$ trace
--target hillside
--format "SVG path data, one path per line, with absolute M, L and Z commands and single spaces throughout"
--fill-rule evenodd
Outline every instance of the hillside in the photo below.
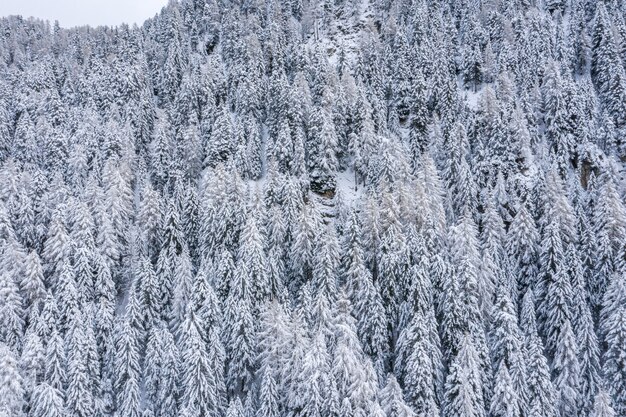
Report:
M 626 417 L 626 1 L 596 0 L 175 0 L 141 26 L 61 28 L 56 24 L 13 16 L 0 18 L 0 417 Z

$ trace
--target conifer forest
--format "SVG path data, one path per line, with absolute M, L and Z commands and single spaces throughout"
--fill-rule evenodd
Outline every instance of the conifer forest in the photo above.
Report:
M 16 16 L 0 17 L 0 417 L 626 417 L 626 2 L 621 0 L 174 0 L 139 26 L 63 28 L 57 23 Z

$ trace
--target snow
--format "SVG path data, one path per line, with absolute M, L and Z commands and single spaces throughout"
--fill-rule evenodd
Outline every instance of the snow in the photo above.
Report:
M 464 93 L 465 97 L 465 101 L 470 109 L 473 110 L 477 110 L 478 108 L 478 104 L 482 95 L 482 88 L 478 87 L 475 91 L 469 90 L 465 90 Z
M 359 201 L 363 193 L 363 188 L 360 184 L 355 188 L 355 175 L 354 170 L 350 169 L 343 172 L 339 172 L 336 179 L 337 183 L 337 190 L 340 192 L 345 203 L 349 207 L 354 207 L 355 203 Z
M 478 109 L 478 105 L 482 96 L 483 90 L 485 83 L 481 83 L 474 89 L 465 88 L 465 84 L 463 80 L 461 74 L 457 78 L 457 85 L 459 90 L 463 95 L 464 100 L 469 108 L 474 111 Z

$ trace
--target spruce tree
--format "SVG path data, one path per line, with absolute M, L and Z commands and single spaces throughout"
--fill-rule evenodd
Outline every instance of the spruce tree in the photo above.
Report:
M 274 381 L 273 370 L 267 366 L 263 375 L 262 383 L 259 395 L 259 407 L 256 413 L 256 417 L 275 417 L 279 416 L 279 399 L 275 379 Z
M 590 416 L 597 417 L 614 417 L 616 414 L 612 406 L 612 402 L 610 397 L 605 390 L 600 390 L 594 399 L 594 404 L 593 409 L 590 414 Z
M 494 386 L 494 392 L 491 400 L 490 411 L 490 415 L 495 416 L 504 416 L 511 417 L 520 415 L 520 407 L 519 403 L 518 392 L 514 387 L 507 366 L 505 362 L 501 362 L 495 377 Z
M 366 413 L 368 404 L 376 398 L 377 382 L 377 376 L 371 361 L 364 353 L 357 335 L 355 319 L 351 316 L 351 305 L 344 293 L 337 303 L 337 313 L 336 320 L 337 324 L 336 341 L 334 356 L 331 367 L 331 371 L 336 382 L 339 398 L 347 399 L 350 410 L 354 413 Z
M 501 397 L 496 401 L 505 402 L 495 406 L 492 398 L 492 407 L 500 408 L 507 403 L 513 408 L 504 411 L 500 409 L 499 413 L 519 412 L 519 410 L 523 410 L 526 404 L 527 380 L 526 358 L 523 346 L 523 338 L 517 322 L 517 315 L 507 289 L 504 284 L 500 283 L 497 290 L 492 316 L 491 332 L 490 336 L 493 367 L 496 372 L 495 377 L 494 395 Z M 512 404 L 505 396 L 514 393 L 516 403 Z
M 116 378 L 114 384 L 115 389 L 117 393 L 117 409 L 121 416 L 136 417 L 140 416 L 140 362 L 141 346 L 139 342 L 140 335 L 138 329 L 133 327 L 132 318 L 132 312 L 129 305 L 125 317 L 118 321 L 115 357 L 115 370 Z M 132 299 L 129 303 L 133 303 Z
M 539 236 L 532 218 L 525 205 L 521 203 L 508 231 L 506 241 L 506 246 L 507 252 L 513 260 L 513 266 L 518 275 L 518 288 L 520 296 L 523 296 L 528 288 L 534 287 L 538 279 L 538 268 L 537 264 L 538 254 L 538 244 Z
M 181 362 L 180 353 L 172 335 L 166 325 L 162 321 L 154 324 L 148 337 L 143 368 L 143 384 L 146 398 L 149 402 L 150 410 L 155 417 L 171 415 L 177 411 L 177 399 L 181 389 L 178 385 L 178 374 Z
M 0 342 L 4 343 L 17 351 L 21 349 L 24 332 L 25 322 L 25 314 L 23 306 L 22 296 L 19 294 L 18 287 L 11 273 L 8 269 L 8 262 L 5 261 L 0 264 L 0 322 L 4 324 L 0 329 Z
M 338 140 L 334 124 L 329 114 L 328 110 L 322 107 L 315 106 L 311 112 L 308 141 L 307 141 L 309 152 L 309 172 L 312 188 L 316 191 L 323 193 L 335 190 L 336 183 L 335 172 L 338 168 L 337 153 Z
M 29 414 L 30 417 L 63 417 L 65 414 L 64 404 L 61 392 L 44 382 L 36 386 L 34 392 L 31 407 Z
M 36 307 L 38 301 L 42 299 L 45 295 L 45 290 L 43 270 L 40 258 L 35 251 L 31 251 L 25 260 L 24 269 L 24 276 L 21 282 L 21 288 L 25 296 L 25 301 L 27 306 L 32 306 Z
M 570 322 L 567 319 L 564 323 L 560 338 L 555 351 L 552 369 L 554 376 L 554 385 L 558 396 L 557 405 L 558 412 L 562 416 L 566 416 L 571 415 L 576 412 L 578 406 L 577 402 L 580 394 L 580 368 L 577 356 L 576 356 L 578 349 Z
M 623 414 L 626 410 L 626 397 L 624 393 L 626 390 L 626 374 L 624 371 L 624 355 L 626 343 L 626 307 L 623 302 L 626 293 L 623 276 L 615 276 L 614 280 L 605 297 L 606 300 L 614 299 L 618 302 L 612 305 L 605 301 L 605 307 L 608 311 L 605 314 L 606 320 L 603 324 L 605 331 L 604 343 L 606 347 L 603 357 L 603 373 L 607 382 L 607 389 L 613 398 L 613 406 L 617 415 Z
M 18 363 L 15 352 L 5 343 L 1 341 L 0 346 L 0 398 L 3 398 L 0 402 L 0 412 L 8 416 L 24 416 L 23 410 L 24 404 L 24 390 L 23 381 L 19 372 Z
M 415 312 L 411 322 L 401 335 L 396 350 L 405 349 L 399 352 L 404 358 L 404 365 L 402 373 L 408 403 L 412 406 L 417 416 L 437 415 L 439 411 L 439 392 L 441 381 L 442 366 L 438 343 L 438 338 L 434 328 L 434 316 L 433 312 L 419 310 Z
M 213 369 L 207 347 L 198 328 L 197 319 L 194 312 L 188 311 L 182 327 L 181 347 L 182 358 L 180 368 L 178 386 L 181 392 L 180 401 L 180 409 L 189 416 L 219 416 L 221 409 L 216 384 L 215 373 L 218 369 Z
M 552 417 L 556 416 L 555 399 L 555 392 L 550 377 L 550 371 L 546 357 L 544 355 L 544 347 L 537 328 L 534 297 L 532 289 L 529 289 L 524 296 L 521 308 L 520 322 L 525 336 L 525 341 L 524 345 L 527 359 L 527 410 L 530 415 Z
M 80 311 L 74 313 L 68 328 L 66 338 L 67 364 L 67 387 L 65 393 L 65 398 L 68 411 L 78 417 L 85 417 L 91 415 L 94 409 L 95 403 L 94 394 L 92 390 L 93 376 L 90 372 L 87 351 L 88 340 L 83 323 L 85 319 L 85 314 Z
M 402 390 L 395 377 L 392 374 L 388 375 L 386 383 L 380 394 L 381 408 L 387 416 L 398 417 L 411 417 L 415 416 L 414 411 L 404 402 Z
M 466 333 L 462 338 L 462 342 L 459 350 L 451 362 L 445 384 L 445 394 L 444 411 L 447 416 L 461 416 L 465 417 L 474 416 L 484 416 L 485 412 L 482 379 L 478 355 L 470 335 Z

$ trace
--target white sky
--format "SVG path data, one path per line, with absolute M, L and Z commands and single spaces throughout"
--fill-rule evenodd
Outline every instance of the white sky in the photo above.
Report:
M 96 26 L 101 25 L 109 25 L 113 26 L 125 23 L 131 24 L 136 23 L 140 25 L 148 18 L 152 17 L 156 14 L 167 4 L 167 0 L 0 0 L 0 16 L 21 15 L 26 18 L 30 16 L 50 21 L 51 25 L 57 19 L 61 26 L 67 28 L 75 26 L 86 25 Z

